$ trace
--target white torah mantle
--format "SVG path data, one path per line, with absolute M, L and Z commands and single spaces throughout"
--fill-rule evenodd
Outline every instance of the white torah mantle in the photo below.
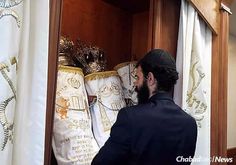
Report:
M 121 82 L 117 72 L 115 71 L 106 71 L 104 72 L 98 72 L 90 74 L 86 76 L 85 77 L 85 85 L 89 96 L 95 96 L 97 97 L 96 102 L 92 103 L 90 111 L 91 111 L 94 135 L 99 145 L 101 148 L 109 137 L 110 133 L 110 130 L 115 121 L 119 110 L 124 107 L 126 106 L 122 89 Z
M 132 62 L 127 62 L 121 63 L 115 66 L 114 69 L 115 70 L 117 71 L 120 77 L 122 82 L 122 86 L 124 94 L 124 96 L 126 100 L 127 106 L 136 105 L 138 101 L 137 98 L 137 92 L 135 90 L 134 82 L 136 81 L 135 77 L 136 71 L 136 61 L 130 61 Z
M 56 159 L 59 165 L 69 165 L 73 164 L 80 165 L 90 165 L 93 158 L 98 151 L 98 146 L 93 136 L 92 130 L 91 117 L 89 110 L 88 101 L 86 92 L 84 84 L 84 76 L 82 70 L 79 68 L 64 66 L 59 66 L 57 85 L 56 96 L 56 102 L 54 119 L 53 138 L 53 148 Z

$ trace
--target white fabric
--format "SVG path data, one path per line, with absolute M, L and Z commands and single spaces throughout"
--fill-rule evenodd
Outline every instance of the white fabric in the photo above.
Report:
M 196 150 L 195 155 L 196 161 L 191 164 L 209 164 L 210 156 L 210 133 L 211 91 L 211 64 L 212 34 L 210 30 L 207 26 L 199 17 L 197 13 L 189 3 L 184 0 L 182 0 L 179 30 L 178 46 L 176 63 L 180 78 L 175 87 L 174 94 L 174 99 L 177 104 L 181 106 L 184 110 L 195 118 L 198 126 L 198 134 Z
M 135 76 L 135 71 L 136 61 L 131 61 L 133 62 L 127 62 L 119 64 L 113 68 L 118 72 L 118 73 L 121 79 L 124 95 L 125 99 L 129 99 L 126 101 L 131 101 L 130 105 L 136 105 L 138 101 L 137 98 L 137 92 L 135 90 L 134 82 L 136 81 Z
M 8 59 L 7 61 L 1 62 L 0 63 L 0 87 L 1 91 L 0 96 L 0 158 L 1 164 L 6 165 L 11 165 L 12 159 L 13 139 L 14 131 L 13 133 L 14 127 L 14 116 L 15 112 L 16 94 L 16 88 L 15 90 L 16 84 L 16 64 L 12 65 L 10 61 Z
M 0 0 L 0 165 L 12 165 L 13 143 L 13 139 L 15 135 L 14 131 L 16 122 L 14 122 L 15 108 L 17 98 L 16 95 L 16 90 L 17 78 L 16 65 L 19 53 L 19 49 L 22 26 L 21 22 L 23 18 L 23 5 L 21 1 L 15 1 L 17 2 L 14 6 L 9 2 Z
M 97 152 L 98 152 L 99 148 L 93 136 L 92 129 L 91 120 L 91 116 L 89 110 L 88 101 L 86 92 L 84 84 L 84 76 L 81 69 L 73 67 L 60 66 L 58 73 L 57 86 L 56 101 L 54 121 L 53 137 L 52 141 L 54 153 L 58 163 L 58 165 L 69 165 L 73 164 L 80 165 L 90 165 L 93 158 Z
M 47 89 L 48 56 L 48 43 L 49 21 L 49 0 L 32 1 L 30 0 L 23 0 L 23 17 L 21 25 L 22 27 L 22 33 L 20 34 L 19 55 L 19 60 L 17 68 L 17 101 L 15 115 L 15 132 L 14 136 L 13 165 L 42 165 L 44 161 L 44 150 L 45 128 L 46 107 Z M 15 42 L 15 36 L 11 35 L 11 42 Z
M 109 137 L 110 133 L 110 130 L 115 121 L 119 110 L 127 105 L 125 105 L 124 97 L 121 85 L 121 82 L 116 71 L 109 71 L 107 72 L 100 72 L 91 74 L 86 76 L 85 79 L 85 84 L 88 95 L 93 96 L 97 96 L 97 100 L 93 105 L 91 109 L 91 112 L 93 124 L 93 128 L 95 139 L 96 139 L 99 146 L 101 148 Z

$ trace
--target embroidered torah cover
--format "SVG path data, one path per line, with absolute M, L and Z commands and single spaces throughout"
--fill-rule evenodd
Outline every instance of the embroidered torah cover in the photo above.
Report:
M 93 158 L 98 151 L 98 146 L 93 136 L 91 125 L 91 118 L 89 110 L 87 96 L 84 84 L 84 76 L 81 69 L 73 67 L 59 66 L 57 85 L 56 97 L 56 101 L 54 121 L 53 138 L 53 148 L 55 156 L 59 165 L 75 164 L 78 165 L 90 165 Z
M 123 90 L 125 99 L 126 99 L 127 106 L 134 105 L 136 105 L 138 100 L 137 99 L 137 92 L 135 90 L 134 82 L 136 81 L 135 76 L 135 67 L 137 62 L 135 61 L 131 61 L 133 62 L 129 62 L 121 63 L 114 67 L 114 68 L 118 73 L 121 79 L 122 83 Z
M 104 72 L 98 72 L 90 74 L 86 76 L 85 77 L 85 83 L 86 89 L 89 95 L 92 96 L 96 96 L 97 98 L 96 102 L 91 106 L 91 112 L 93 124 L 93 129 L 95 138 L 97 141 L 99 145 L 99 147 L 102 147 L 108 138 L 110 134 L 110 130 L 115 121 L 119 110 L 124 107 L 126 106 L 123 93 L 120 79 L 117 72 L 115 71 L 108 71 Z

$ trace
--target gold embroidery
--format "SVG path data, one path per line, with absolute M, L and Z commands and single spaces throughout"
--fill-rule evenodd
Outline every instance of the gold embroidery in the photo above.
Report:
M 56 109 L 56 111 L 59 115 L 61 119 L 63 119 L 67 118 L 67 114 L 69 105 L 69 102 L 65 99 L 62 97 L 61 97 L 57 99 L 57 101 L 60 106 L 59 105 Z
M 92 142 L 93 137 L 90 135 L 73 135 L 69 136 L 65 136 L 65 138 L 60 141 L 60 145 L 67 146 L 71 152 L 72 153 L 67 155 L 69 156 L 67 157 L 71 162 L 73 164 L 82 164 L 84 165 L 91 164 L 91 161 L 96 153 L 97 152 Z
M 0 108 L 0 122 L 3 128 L 4 140 L 2 144 L 1 145 L 1 150 L 4 150 L 5 147 L 8 141 L 8 140 L 12 142 L 13 138 L 13 123 L 11 124 L 8 122 L 6 114 L 6 108 L 9 103 L 12 99 L 16 99 L 16 90 L 11 79 L 9 77 L 5 71 L 10 72 L 9 66 L 5 63 L 4 62 L 0 63 L 0 71 L 3 77 L 7 82 L 11 89 L 14 95 L 14 96 L 11 97 L 7 99 L 2 102 L 1 101 Z M 16 63 L 16 61 L 15 57 L 14 57 L 10 59 L 12 65 Z
M 16 98 L 16 90 L 11 79 L 10 79 L 4 70 L 3 69 L 1 70 L 0 71 L 2 75 L 9 85 L 14 95 L 15 100 Z
M 11 16 L 16 20 L 18 28 L 19 27 L 20 27 L 21 22 L 19 17 L 16 11 L 15 11 L 9 8 L 11 8 L 15 6 L 20 4 L 23 0 L 0 0 L 0 7 L 4 8 L 6 9 L 0 10 L 0 19 L 5 16 Z
M 105 106 L 103 102 L 105 100 L 113 96 L 117 96 L 121 95 L 121 89 L 118 84 L 114 83 L 116 82 L 112 82 L 108 85 L 106 84 L 99 88 L 98 95 L 98 104 L 101 117 L 101 120 L 103 127 L 104 132 L 109 131 L 111 127 L 114 122 L 110 120 L 106 112 L 106 110 L 112 110 L 114 113 L 114 115 L 117 115 L 118 111 L 119 110 L 123 107 L 124 107 L 122 103 L 123 103 L 121 98 L 121 100 L 114 100 L 114 99 L 110 102 L 109 103 L 110 106 Z M 115 111 L 117 112 L 114 112 Z
M 73 77 L 68 79 L 67 80 L 68 84 L 72 86 L 73 88 L 78 89 L 81 85 L 80 80 L 77 79 Z
M 78 130 L 76 129 L 80 129 L 79 128 L 85 132 L 86 130 L 90 129 L 89 120 L 80 119 L 80 120 L 69 119 L 70 125 L 69 123 L 68 128 Z
M 7 69 L 9 71 L 8 65 L 5 63 L 1 62 L 0 65 L 0 70 Z
M 20 27 L 21 22 L 19 17 L 15 11 L 13 10 L 6 9 L 4 10 L 0 10 L 0 19 L 4 17 L 5 16 L 12 16 L 16 21 L 18 27 Z
M 101 116 L 101 120 L 103 127 L 104 132 L 109 131 L 111 127 L 111 122 L 108 117 L 106 113 L 106 111 L 103 105 L 99 102 L 98 102 L 100 114 Z
M 0 71 L 4 79 L 6 80 L 10 87 L 14 95 L 14 96 L 16 100 L 16 90 L 11 79 L 9 77 L 5 71 L 6 69 L 8 73 L 9 72 L 10 72 L 9 66 L 5 63 L 3 62 L 1 63 L 0 64 Z M 11 65 L 17 64 L 16 58 L 14 57 L 13 57 L 10 59 Z
M 112 95 L 120 95 L 121 93 L 121 88 L 120 90 L 119 85 L 114 82 L 111 82 L 111 86 L 110 84 L 109 86 L 105 84 L 105 85 L 102 86 L 99 90 L 99 95 L 102 97 L 106 97 L 104 98 L 109 97 Z
M 64 103 L 60 104 L 62 103 L 56 103 L 56 106 L 59 108 L 63 109 L 67 109 L 67 111 L 71 110 L 72 111 L 88 111 L 88 107 L 87 102 L 86 100 L 82 100 L 84 99 L 82 95 L 78 96 L 72 96 L 68 99 L 71 101 L 68 101 L 69 100 L 62 97 L 59 97 L 59 99 L 63 99 L 67 101 L 68 107 L 67 105 L 66 107 Z M 69 108 L 72 107 L 74 108 Z
M 60 87 L 58 85 L 57 91 L 56 93 L 58 98 L 62 97 L 67 99 L 69 106 L 67 107 L 58 103 L 56 105 L 61 108 L 64 109 L 76 111 L 83 111 L 88 109 L 87 101 L 85 95 L 86 97 L 86 93 L 83 91 L 83 87 L 84 87 L 80 80 L 78 76 L 82 76 L 83 77 L 82 69 L 74 67 L 63 66 L 59 66 L 59 71 L 61 72 L 63 80 L 62 83 L 63 84 L 68 84 Z M 69 94 L 69 96 L 67 96 L 68 92 L 67 94 L 68 91 L 72 91 L 75 90 L 79 92 Z M 73 76 L 73 78 L 71 74 L 75 74 Z M 79 89 L 82 88 L 81 90 Z
M 116 100 L 112 102 L 111 105 L 112 109 L 114 110 L 114 109 L 118 110 L 122 108 L 123 107 L 121 101 L 120 100 Z
M 136 78 L 136 61 L 131 61 L 133 62 L 127 62 L 119 64 L 113 68 L 118 71 L 118 73 L 122 82 L 122 86 L 125 98 L 126 104 L 128 106 L 134 105 L 137 104 L 137 96 L 135 89 L 134 82 Z
M 91 161 L 96 153 L 96 151 L 94 151 L 94 147 L 91 138 L 92 140 L 92 137 L 87 135 L 78 135 L 74 136 L 71 136 L 63 140 L 62 142 L 65 145 L 71 146 L 70 150 L 75 154 L 69 154 L 68 157 L 69 160 L 72 161 L 73 164 L 82 164 L 84 165 L 91 164 Z M 72 147 L 71 144 L 74 144 Z
M 10 8 L 20 4 L 23 0 L 0 0 L 0 7 L 6 8 Z
M 12 57 L 11 59 L 10 57 L 10 61 L 11 65 L 17 64 L 17 61 L 16 57 Z
M 1 151 L 3 151 L 8 141 L 8 140 L 12 142 L 13 140 L 13 124 L 10 124 L 7 119 L 6 114 L 6 108 L 8 104 L 14 97 L 15 96 L 13 96 L 9 98 L 2 102 L 1 101 L 0 108 L 0 124 L 1 124 L 3 128 L 4 138 L 3 143 L 1 145 Z
M 190 75 L 192 79 L 192 86 L 190 90 L 188 92 L 187 97 L 188 95 L 187 102 L 188 103 L 191 101 L 189 100 L 193 98 L 193 96 L 194 91 L 196 91 L 196 90 L 200 84 L 202 80 L 205 76 L 205 74 L 201 72 L 198 68 L 196 70 L 196 67 L 198 62 L 199 61 L 195 62 L 190 70 Z M 198 78 L 197 83 L 195 79 L 197 76 L 195 74 L 197 70 L 198 76 Z
M 205 99 L 203 95 L 201 99 L 196 93 L 198 88 L 203 80 L 205 76 L 205 75 L 202 70 L 198 63 L 199 63 L 199 59 L 194 59 L 199 57 L 196 57 L 198 56 L 193 53 L 195 52 L 192 52 L 192 56 L 194 56 L 191 62 L 190 74 L 190 78 L 189 82 L 190 86 L 188 91 L 187 94 L 187 98 L 186 100 L 188 107 L 194 111 L 194 115 L 193 116 L 196 120 L 199 128 L 200 127 L 201 129 L 201 122 L 204 118 L 204 114 L 207 108 L 207 105 L 205 101 L 203 100 Z M 195 60 L 195 62 L 192 61 Z
M 71 106 L 69 106 L 74 108 L 68 108 L 71 110 L 80 111 L 84 111 L 86 108 L 86 104 L 87 104 L 85 99 L 84 101 L 84 97 L 83 95 L 80 95 L 76 96 L 72 96 L 71 95 L 70 100 L 71 105 L 70 103 Z
M 57 89 L 56 94 L 56 95 L 61 96 L 61 95 L 63 92 L 64 91 L 68 89 L 68 86 L 64 85 L 66 86 L 64 86 L 60 89 Z

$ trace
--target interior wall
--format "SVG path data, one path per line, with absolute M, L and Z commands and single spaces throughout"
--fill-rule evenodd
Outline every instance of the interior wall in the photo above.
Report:
M 87 44 L 95 45 L 101 48 L 105 51 L 105 56 L 107 59 L 108 66 L 110 69 L 114 67 L 118 63 L 130 60 L 131 56 L 132 28 L 132 15 L 129 13 L 119 8 L 104 2 L 100 0 L 64 0 L 63 6 L 62 17 L 61 34 L 70 37 L 74 42 L 78 37 Z
M 236 40 L 236 36 L 230 35 L 229 38 L 229 44 L 228 51 L 229 49 L 228 64 L 228 99 L 227 124 L 227 148 L 232 148 L 236 147 L 236 128 L 235 130 L 236 122 L 236 104 L 235 106 L 236 98 L 236 85 L 235 87 L 236 81 Z
M 179 23 L 180 13 L 181 1 L 179 0 L 154 0 L 153 7 L 153 29 L 152 36 L 149 36 L 153 38 L 152 39 L 151 47 L 154 48 L 159 48 L 163 49 L 167 51 L 175 58 L 176 58 L 177 46 L 178 37 Z
M 148 45 L 148 31 L 149 15 L 149 11 L 144 11 L 146 12 L 137 13 L 133 15 L 132 20 L 133 25 L 132 32 L 132 52 L 131 50 L 132 56 L 135 60 L 140 59 L 146 54 Z

